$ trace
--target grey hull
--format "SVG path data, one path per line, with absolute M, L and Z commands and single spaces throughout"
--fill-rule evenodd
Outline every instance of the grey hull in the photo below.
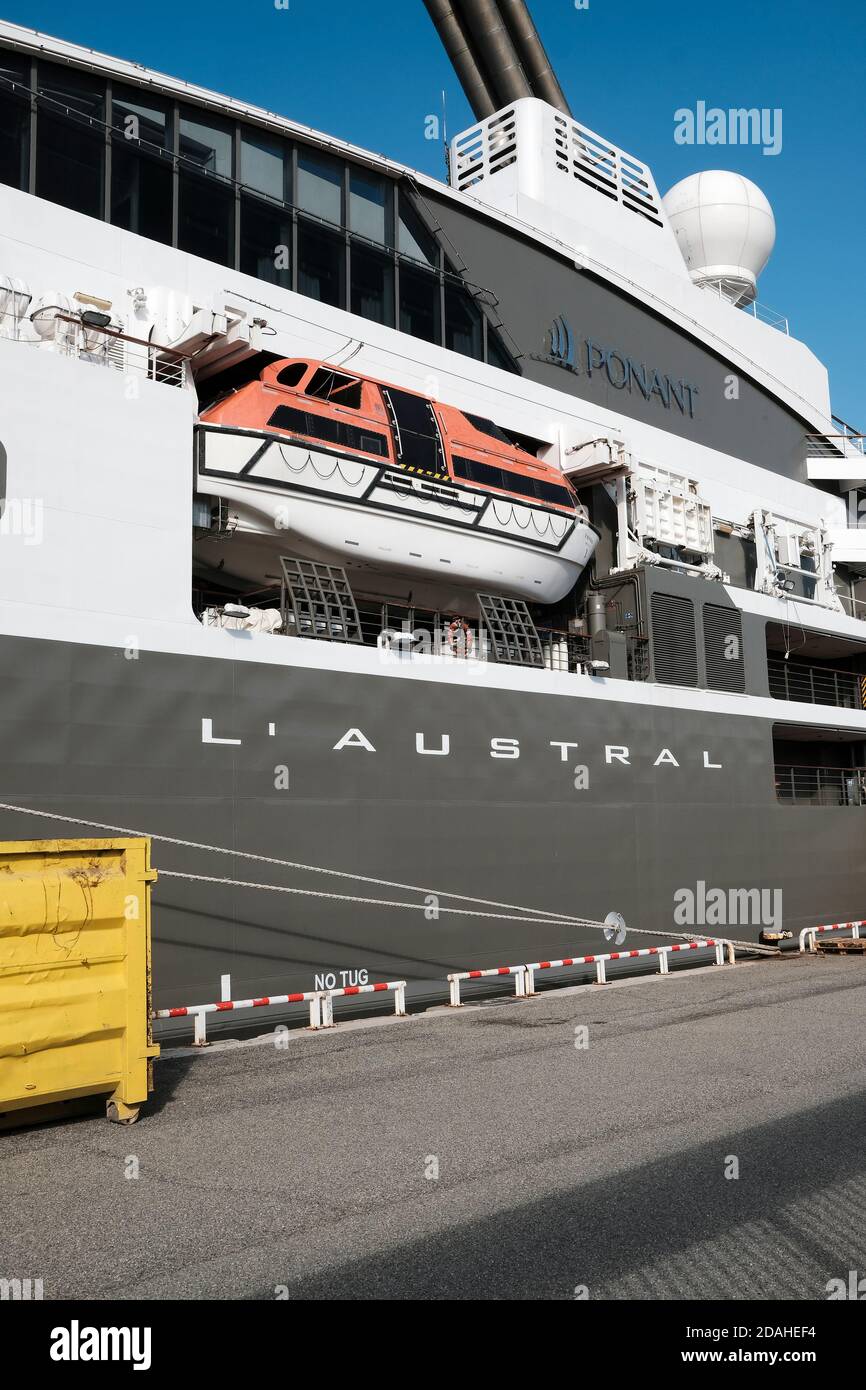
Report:
M 652 944 L 642 931 L 688 931 L 673 918 L 679 889 L 780 889 L 786 929 L 861 915 L 866 895 L 863 855 L 864 822 L 857 808 L 787 807 L 775 801 L 771 726 L 768 721 L 622 702 L 496 691 L 489 689 L 150 653 L 128 661 L 120 650 L 24 639 L 1 638 L 0 733 L 3 802 L 390 881 L 392 888 L 155 842 L 157 868 L 307 889 L 341 898 L 295 895 L 163 878 L 155 890 L 155 999 L 161 1007 L 218 998 L 219 975 L 230 971 L 235 998 L 314 988 L 317 975 L 365 970 L 371 979 L 407 978 L 416 997 L 441 997 L 448 971 L 581 954 L 600 948 L 599 931 L 509 920 L 506 912 L 474 918 L 440 910 L 460 906 L 448 893 L 595 919 L 617 909 L 629 922 L 629 946 Z M 91 829 L 2 812 L 2 838 L 99 834 Z M 754 940 L 762 923 L 705 920 L 695 929 Z M 240 744 L 202 742 L 202 719 L 212 720 L 213 737 L 241 739 Z M 491 757 L 493 738 L 512 742 L 507 756 Z M 605 745 L 628 748 L 628 763 L 605 754 Z M 413 906 L 397 907 L 351 901 L 354 896 Z

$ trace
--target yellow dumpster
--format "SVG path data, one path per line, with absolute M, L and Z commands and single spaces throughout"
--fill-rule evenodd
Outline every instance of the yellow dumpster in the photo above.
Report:
M 152 1043 L 151 1002 L 150 892 L 157 875 L 150 867 L 150 839 L 143 838 L 95 840 L 49 840 L 0 842 L 0 1127 L 57 1116 L 57 1104 L 106 1093 L 109 1119 L 132 1123 L 152 1087 L 152 1060 L 160 1050 Z

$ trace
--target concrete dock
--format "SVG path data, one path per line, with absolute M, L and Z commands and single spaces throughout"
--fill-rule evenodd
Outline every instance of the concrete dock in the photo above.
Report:
M 125 1128 L 91 1118 L 0 1136 L 5 1217 L 0 1232 L 0 1276 L 42 1278 L 45 1298 L 455 1299 L 826 1299 L 828 1282 L 866 1269 L 866 960 L 793 957 L 545 992 L 540 998 L 340 1026 L 332 1033 L 275 1035 L 159 1061 L 156 1094 L 137 1125 Z

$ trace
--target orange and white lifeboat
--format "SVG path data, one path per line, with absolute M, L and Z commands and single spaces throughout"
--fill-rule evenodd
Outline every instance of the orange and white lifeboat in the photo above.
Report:
M 558 470 L 525 451 L 495 424 L 424 396 L 308 360 L 283 360 L 270 363 L 258 377 L 202 412 L 198 435 L 197 491 L 226 500 L 237 525 L 227 561 L 234 572 L 255 580 L 273 572 L 275 549 L 352 568 L 382 569 L 549 604 L 564 598 L 592 556 L 598 537 L 570 484 Z

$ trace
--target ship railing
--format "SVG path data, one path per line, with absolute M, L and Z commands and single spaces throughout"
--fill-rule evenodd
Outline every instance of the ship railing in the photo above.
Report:
M 777 801 L 786 804 L 829 806 L 866 806 L 866 768 L 839 768 L 810 765 L 793 766 L 776 764 L 774 769 Z
M 860 929 L 866 925 L 866 920 L 862 920 L 843 922 L 804 928 L 799 934 L 799 949 L 800 953 L 808 952 L 813 954 L 817 952 L 816 939 L 817 935 L 842 931 L 850 932 L 854 939 L 860 939 Z
M 79 315 L 68 314 L 56 309 L 46 309 L 40 312 L 38 328 L 30 317 L 11 314 L 2 315 L 0 336 L 113 370 L 132 378 L 144 378 L 181 389 L 187 384 L 189 354 L 130 335 L 111 325 L 88 321 Z
M 851 617 L 860 621 L 866 621 L 866 601 L 857 599 L 851 596 L 837 591 L 837 595 L 845 612 Z
M 334 1027 L 334 999 L 372 993 L 394 992 L 394 1016 L 405 1017 L 407 1012 L 405 998 L 406 980 L 394 981 L 267 996 L 240 1000 L 230 999 L 230 977 L 223 978 L 223 998 L 217 1002 L 176 1007 L 154 1011 L 151 1018 L 162 1021 L 189 1017 L 193 1019 L 194 1031 L 193 1046 L 207 1047 L 207 1015 L 303 1003 L 309 1006 L 309 1029 L 315 1031 Z
M 778 699 L 856 709 L 864 709 L 864 686 L 866 675 L 841 669 L 815 666 L 802 663 L 792 663 L 783 659 L 770 657 L 768 661 L 769 687 L 771 696 Z

